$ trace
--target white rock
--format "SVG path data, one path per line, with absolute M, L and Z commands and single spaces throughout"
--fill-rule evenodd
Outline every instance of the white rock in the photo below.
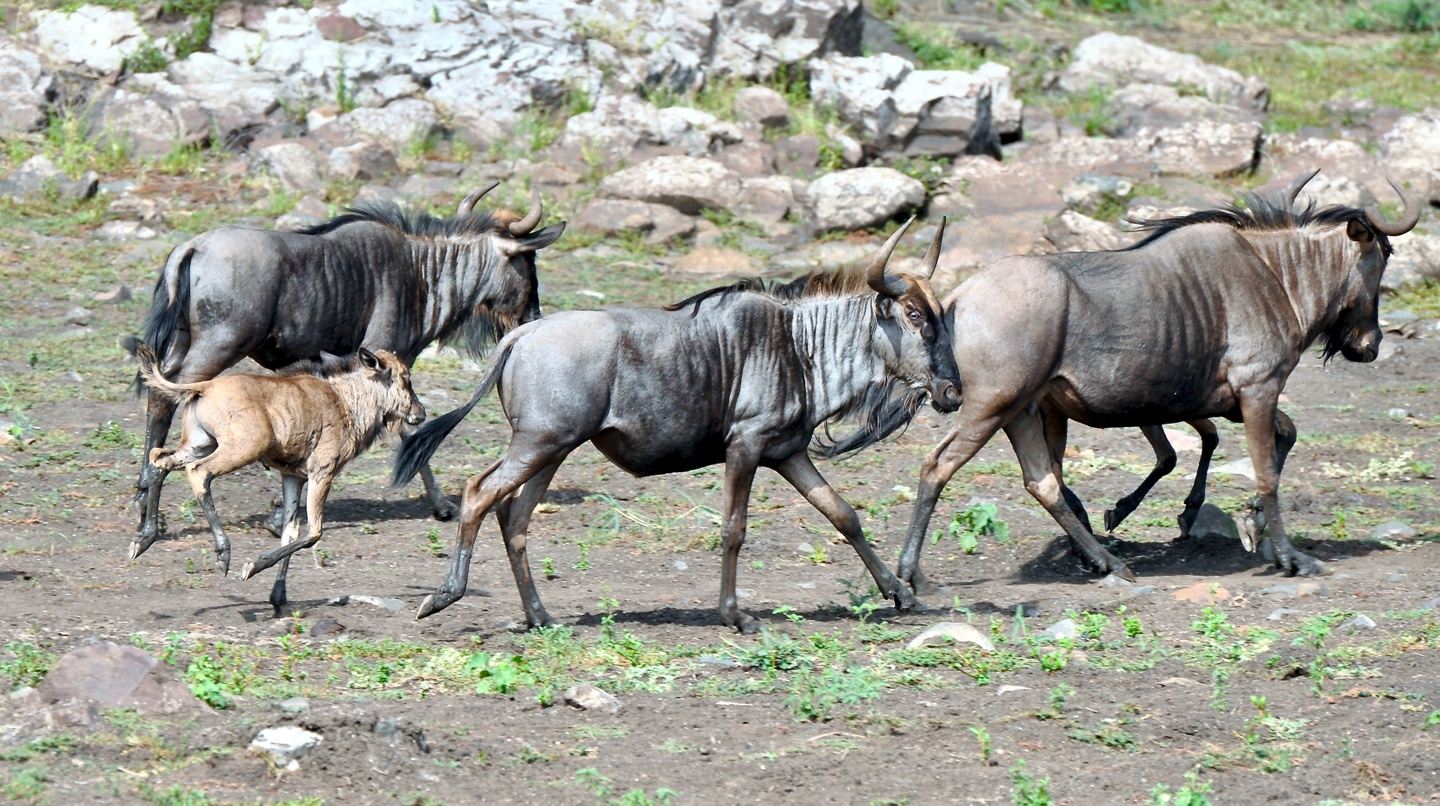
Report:
M 866 167 L 845 170 L 825 175 L 812 182 L 806 190 L 806 202 L 818 230 L 857 229 L 876 226 L 923 204 L 925 200 L 925 189 L 922 183 L 893 169 L 884 167 Z
M 760 86 L 744 87 L 736 93 L 733 103 L 733 109 L 736 116 L 742 120 L 768 127 L 784 127 L 789 121 L 789 108 L 784 96 L 771 88 Z
M 1078 635 L 1078 626 L 1074 620 L 1066 618 L 1046 628 L 1041 634 L 1055 640 L 1074 640 Z
M 309 148 L 299 142 L 281 142 L 260 149 L 258 155 L 286 189 L 298 191 L 317 191 L 323 188 L 324 180 L 320 172 L 318 155 Z
M 1421 112 L 1401 117 L 1379 141 L 1381 162 L 1389 174 L 1407 179 L 1419 186 L 1419 192 L 1427 194 L 1432 203 L 1440 202 L 1440 109 L 1430 108 Z
M 332 125 L 342 126 L 356 136 L 370 139 L 383 144 L 398 152 L 403 150 L 429 135 L 439 125 L 439 118 L 434 106 L 422 99 L 407 98 L 395 101 L 382 108 L 359 108 L 339 116 Z
M 293 769 L 298 767 L 298 760 L 324 741 L 321 735 L 293 725 L 283 725 L 264 729 L 254 739 L 248 747 L 252 750 L 269 756 L 277 767 Z
M 959 622 L 941 622 L 927 629 L 907 643 L 907 649 L 913 649 L 924 646 L 938 639 L 945 638 L 957 644 L 964 643 L 973 644 L 988 652 L 995 650 L 991 640 L 970 624 Z
M 1069 64 L 1059 77 L 1059 87 L 1068 92 L 1082 91 L 1098 85 L 1116 87 L 1139 82 L 1198 90 L 1214 101 L 1230 103 L 1259 111 L 1264 109 L 1268 98 L 1268 87 L 1257 77 L 1245 77 L 1230 69 L 1206 63 L 1194 55 L 1175 52 L 1149 44 L 1138 38 L 1105 32 L 1083 39 L 1076 48 Z
M 611 175 L 602 181 L 599 187 L 599 195 L 611 198 L 630 199 L 667 205 L 687 214 L 697 214 L 704 209 L 726 210 L 733 205 L 741 190 L 739 176 L 713 160 L 686 156 L 661 156 Z
M 56 11 L 41 11 L 34 14 L 36 43 L 51 59 L 101 75 L 119 70 L 125 57 L 149 39 L 133 12 L 86 4 L 72 12 Z
M 0 36 L 0 137 L 11 138 L 14 134 L 35 131 L 45 126 L 47 119 L 47 109 L 56 92 L 54 78 L 42 65 L 36 54 L 18 47 L 6 37 Z

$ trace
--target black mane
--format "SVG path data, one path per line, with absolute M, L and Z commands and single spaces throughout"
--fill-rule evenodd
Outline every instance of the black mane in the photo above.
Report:
M 324 235 L 351 223 L 371 222 L 385 225 L 410 236 L 423 237 L 456 237 L 481 235 L 496 230 L 496 223 L 490 212 L 479 212 L 448 218 L 437 217 L 423 211 L 410 210 L 389 202 L 362 202 L 348 208 L 343 213 L 326 222 L 298 230 L 301 235 Z
M 666 311 L 674 311 L 693 306 L 692 315 L 697 315 L 700 307 L 705 301 L 718 298 L 722 300 L 736 294 L 756 293 L 781 302 L 788 302 L 806 298 L 814 298 L 862 293 L 870 291 L 864 272 L 843 269 L 838 271 L 814 272 L 790 281 L 767 281 L 757 278 L 745 278 L 731 284 L 708 289 L 665 307 Z
M 1182 216 L 1145 220 L 1126 220 L 1148 235 L 1141 241 L 1121 251 L 1131 251 L 1142 248 L 1179 229 L 1195 224 L 1222 223 L 1241 231 L 1280 231 L 1304 227 L 1308 225 L 1327 226 L 1347 225 L 1353 221 L 1363 225 L 1379 243 L 1387 259 L 1393 252 L 1389 238 L 1376 230 L 1362 209 L 1336 205 L 1317 210 L 1313 201 L 1297 212 L 1282 205 L 1283 197 L 1272 199 L 1248 192 L 1241 194 L 1241 202 L 1214 209 L 1199 211 Z

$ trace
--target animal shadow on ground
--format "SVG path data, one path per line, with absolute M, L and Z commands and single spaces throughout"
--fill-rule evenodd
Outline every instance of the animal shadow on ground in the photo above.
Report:
M 1281 571 L 1272 565 L 1259 553 L 1248 553 L 1234 539 L 1217 536 L 1204 536 L 1160 542 L 1116 539 L 1101 540 L 1108 550 L 1124 560 L 1141 577 L 1140 585 L 1146 576 L 1165 575 L 1221 576 L 1251 571 L 1258 575 L 1278 575 Z M 1099 577 L 1079 564 L 1072 553 L 1068 537 L 1061 535 L 1052 539 L 1039 554 L 1022 565 L 1016 577 L 1030 581 L 1046 581 L 1090 584 Z M 1386 548 L 1381 544 L 1364 541 L 1309 540 L 1291 535 L 1297 548 L 1314 554 L 1322 562 L 1363 555 Z

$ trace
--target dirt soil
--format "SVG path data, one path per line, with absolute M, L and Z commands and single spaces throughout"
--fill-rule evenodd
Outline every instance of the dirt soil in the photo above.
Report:
M 455 527 L 431 521 L 416 489 L 386 489 L 389 448 L 378 448 L 351 465 L 331 498 L 322 569 L 303 556 L 289 576 L 294 616 L 271 616 L 268 572 L 249 582 L 212 573 L 208 534 L 182 480 L 173 477 L 163 500 L 169 535 L 135 563 L 125 559 L 134 516 L 128 505 L 142 427 L 138 404 L 122 392 L 130 370 L 107 344 L 137 326 L 147 298 L 97 308 L 87 326 L 60 325 L 68 301 L 14 279 L 18 316 L 3 363 L 8 378 L 35 372 L 80 391 L 34 386 L 22 443 L 0 447 L 0 628 L 8 686 L 34 682 L 52 657 L 95 637 L 143 645 L 218 707 L 186 720 L 107 711 L 99 727 L 10 731 L 0 757 L 6 797 L 48 802 L 609 803 L 1046 803 L 1145 803 L 1207 790 L 1215 803 L 1440 800 L 1440 568 L 1440 507 L 1433 478 L 1440 455 L 1440 328 L 1427 320 L 1389 337 L 1382 361 L 1364 366 L 1307 358 L 1290 383 L 1285 406 L 1301 430 L 1281 488 L 1290 533 L 1329 570 L 1320 580 L 1288 580 L 1223 536 L 1176 542 L 1175 521 L 1198 453 L 1182 444 L 1180 466 L 1115 534 L 1112 549 L 1132 564 L 1146 590 L 1099 581 L 1074 566 L 1057 528 L 1023 490 L 1008 444 L 993 442 L 951 483 L 934 524 L 940 529 L 975 499 L 994 503 L 1008 535 L 982 534 L 972 555 L 949 537 L 926 547 L 925 568 L 945 590 L 925 598 L 926 611 L 902 614 L 872 596 L 858 558 L 777 475 L 758 478 L 741 569 L 742 605 L 767 624 L 761 637 L 739 637 L 717 623 L 719 470 L 634 480 L 586 448 L 565 464 L 532 527 L 531 552 L 556 629 L 528 635 L 493 520 L 484 527 L 466 599 L 421 623 L 412 614 L 445 573 Z M 947 428 L 945 418 L 927 410 L 900 438 L 822 470 L 857 507 L 883 556 L 896 556 L 921 460 Z M 1138 432 L 1075 428 L 1067 471 L 1095 520 L 1146 473 L 1153 459 Z M 260 470 L 247 470 L 214 485 L 236 545 L 234 568 L 274 544 L 259 524 L 278 485 Z M 507 432 L 492 401 L 472 415 L 436 458 L 449 491 L 502 450 Z M 453 356 L 419 363 L 416 388 L 436 414 L 463 401 L 479 374 Z M 262 727 L 295 723 L 324 739 L 288 773 L 245 748 Z M 996 641 L 993 653 L 966 644 L 905 648 L 927 626 L 967 621 Z M 95 284 L 118 278 L 144 288 L 156 259 L 144 251 L 108 258 Z M 564 688 L 588 680 L 620 698 L 616 715 L 564 705 Z M 1232 514 L 1250 497 L 1247 477 L 1216 472 L 1209 499 Z M 65 379 L 47 357 L 72 341 L 96 345 L 79 381 Z M 558 294 L 590 280 L 572 257 L 546 264 Z M 1245 456 L 1239 426 L 1222 423 L 1222 466 Z M 1068 617 L 1079 633 L 1056 642 L 1035 636 Z M 1392 539 L 1372 540 L 1374 527 L 1395 520 L 1409 526 Z M 309 709 L 287 714 L 278 703 L 299 695 Z M 397 598 L 395 612 L 356 596 Z

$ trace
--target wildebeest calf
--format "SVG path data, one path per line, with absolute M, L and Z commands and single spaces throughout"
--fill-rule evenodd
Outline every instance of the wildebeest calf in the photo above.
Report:
M 245 579 L 277 563 L 281 563 L 270 599 L 277 615 L 286 602 L 286 574 L 291 553 L 316 545 L 321 538 L 324 506 L 332 481 L 349 461 L 367 448 L 384 428 L 423 423 L 425 411 L 412 390 L 408 366 L 396 355 L 386 350 L 360 350 L 356 355 L 299 362 L 274 375 L 233 374 L 198 383 L 173 383 L 158 372 L 154 352 L 142 344 L 137 350 L 141 377 L 152 392 L 182 402 L 182 443 L 175 449 L 153 448 L 148 459 L 164 472 L 182 466 L 213 532 L 218 567 L 227 574 L 230 560 L 230 544 L 210 494 L 211 481 L 258 461 L 281 474 L 283 485 L 283 545 L 246 564 L 241 575 Z M 308 539 L 298 543 L 298 507 L 301 488 L 308 479 Z

